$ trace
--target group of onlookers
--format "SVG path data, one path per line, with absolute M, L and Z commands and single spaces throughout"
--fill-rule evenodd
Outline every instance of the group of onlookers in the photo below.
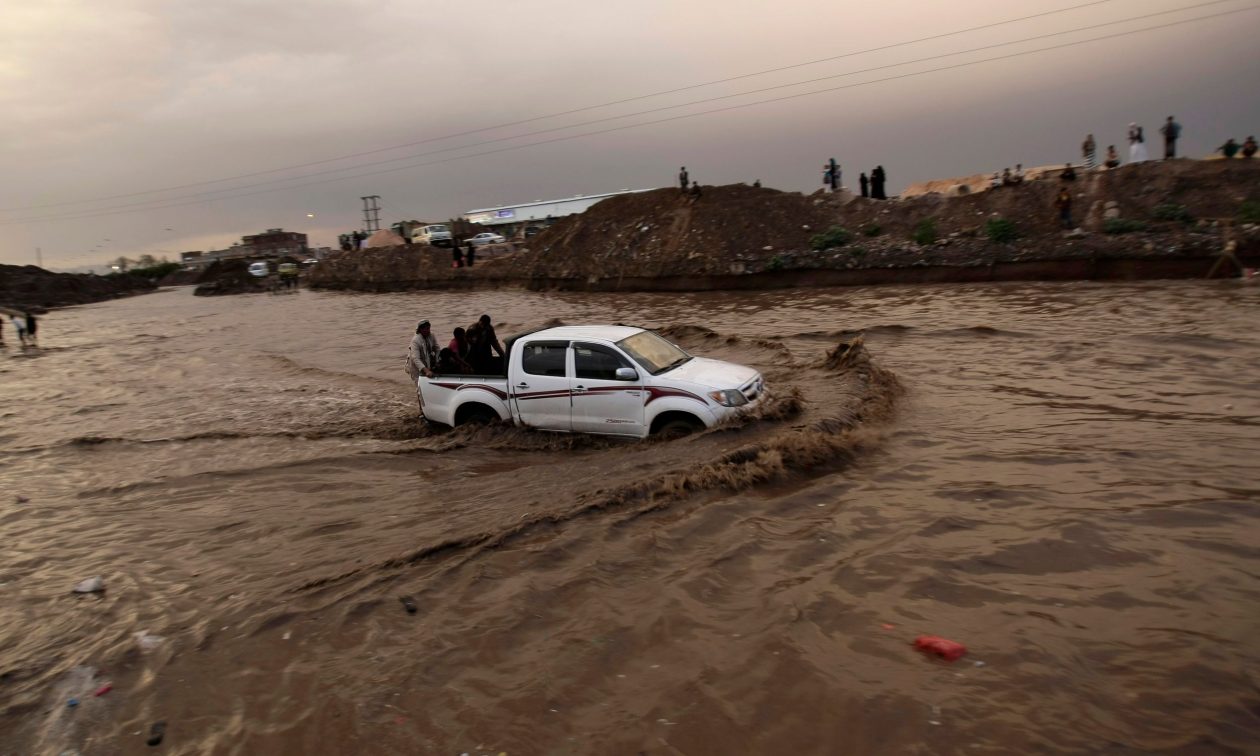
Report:
M 437 375 L 502 375 L 504 370 L 505 350 L 498 338 L 490 316 L 483 314 L 476 322 L 466 328 L 458 327 L 453 330 L 452 338 L 446 347 L 441 347 L 433 333 L 430 321 L 426 319 L 419 322 L 409 347 L 407 371 L 414 382 L 421 376 L 431 377 Z

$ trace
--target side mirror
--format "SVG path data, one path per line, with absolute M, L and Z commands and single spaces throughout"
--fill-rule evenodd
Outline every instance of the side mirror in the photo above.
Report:
M 615 374 L 615 379 L 621 381 L 633 381 L 638 379 L 637 371 L 632 368 L 626 367 L 621 367 L 616 369 Z

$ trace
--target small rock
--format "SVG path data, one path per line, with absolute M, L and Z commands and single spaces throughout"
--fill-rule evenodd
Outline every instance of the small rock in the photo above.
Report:
M 772 251 L 775 247 L 768 245 L 763 247 L 763 251 Z
M 156 721 L 151 727 L 150 732 L 150 736 L 146 741 L 147 745 L 154 746 L 161 744 L 166 730 L 166 721 Z
M 78 593 L 96 593 L 105 591 L 105 586 L 103 580 L 100 576 L 96 576 L 83 580 L 74 587 L 73 592 Z

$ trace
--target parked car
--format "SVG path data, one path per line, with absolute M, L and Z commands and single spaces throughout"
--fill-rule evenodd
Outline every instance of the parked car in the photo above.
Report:
M 534 226 L 529 226 L 524 229 L 523 233 L 523 237 L 527 239 L 535 236 L 543 230 L 542 227 Z
M 488 232 L 483 232 L 471 237 L 466 240 L 476 246 L 481 246 L 491 244 L 501 244 L 506 242 L 506 238 L 500 235 Z
M 507 340 L 506 364 L 498 375 L 439 375 L 417 378 L 417 388 L 426 420 L 454 427 L 465 423 L 503 421 L 547 431 L 578 432 L 643 438 L 650 435 L 677 436 L 713 426 L 725 418 L 755 406 L 765 395 L 764 379 L 755 368 L 693 356 L 651 330 L 627 326 L 566 326 L 536 330 Z

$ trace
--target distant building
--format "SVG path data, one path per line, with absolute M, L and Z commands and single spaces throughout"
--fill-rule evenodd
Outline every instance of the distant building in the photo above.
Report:
M 527 227 L 544 227 L 563 217 L 583 212 L 603 199 L 613 196 L 640 192 L 649 190 L 624 190 L 594 195 L 579 195 L 572 198 L 547 201 L 541 201 L 469 211 L 463 215 L 463 219 L 509 238 L 522 235 Z
M 307 235 L 299 232 L 287 232 L 282 229 L 274 228 L 262 233 L 243 237 L 241 245 L 250 249 L 252 254 L 263 257 L 278 257 L 288 255 L 297 256 L 304 255 L 308 248 Z
M 259 234 L 244 236 L 240 242 L 232 245 L 228 249 L 181 253 L 181 261 L 185 267 L 204 267 L 218 260 L 253 258 L 262 259 L 271 259 L 288 256 L 306 259 L 309 251 L 306 234 L 298 232 L 287 232 L 278 228 L 268 230 Z

